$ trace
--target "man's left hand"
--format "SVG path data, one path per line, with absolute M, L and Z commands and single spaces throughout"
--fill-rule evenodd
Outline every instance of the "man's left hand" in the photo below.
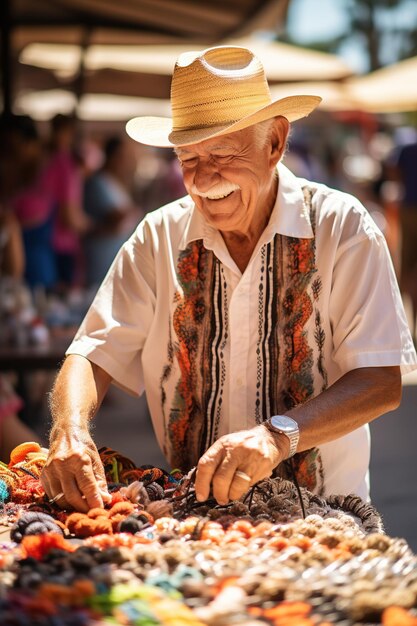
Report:
M 280 450 L 274 437 L 264 426 L 260 425 L 252 429 L 235 432 L 223 436 L 214 443 L 200 459 L 198 463 L 195 484 L 196 497 L 200 502 L 208 499 L 212 486 L 213 495 L 219 504 L 226 504 L 231 500 L 237 500 L 255 483 L 270 476 L 275 467 L 285 458 L 283 450 Z

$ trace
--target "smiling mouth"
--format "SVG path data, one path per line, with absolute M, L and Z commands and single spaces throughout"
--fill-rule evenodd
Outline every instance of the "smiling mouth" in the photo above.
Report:
M 206 196 L 206 199 L 215 201 L 224 199 L 230 196 L 236 190 L 233 190 L 227 194 L 221 195 Z

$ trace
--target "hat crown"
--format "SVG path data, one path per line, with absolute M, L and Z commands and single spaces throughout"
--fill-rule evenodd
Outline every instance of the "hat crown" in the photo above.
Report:
M 199 52 L 189 52 L 180 56 L 175 65 L 171 87 L 171 101 L 173 124 L 173 131 L 178 131 L 211 127 L 232 123 L 255 112 L 271 103 L 271 96 L 262 64 L 251 51 L 235 46 L 222 46 Z

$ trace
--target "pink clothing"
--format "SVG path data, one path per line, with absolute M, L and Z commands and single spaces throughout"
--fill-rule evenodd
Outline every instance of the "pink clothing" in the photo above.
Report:
M 45 169 L 40 175 L 38 180 L 29 187 L 24 189 L 15 196 L 12 201 L 13 210 L 22 228 L 29 228 L 40 225 L 48 220 L 51 216 L 54 209 L 54 202 L 49 187 Z
M 44 222 L 55 212 L 55 216 L 52 237 L 52 245 L 55 252 L 74 254 L 78 252 L 80 247 L 79 236 L 61 222 L 58 213 L 58 207 L 59 203 L 76 204 L 81 205 L 82 189 L 82 182 L 80 173 L 74 161 L 69 153 L 61 152 L 53 155 L 41 172 L 36 182 L 28 188 L 19 193 L 13 200 L 13 207 L 22 228 L 36 226 Z
M 82 179 L 78 168 L 70 153 L 66 152 L 58 152 L 53 155 L 47 164 L 44 175 L 47 187 L 54 201 L 55 208 L 57 212 L 53 227 L 52 244 L 55 251 L 60 253 L 71 254 L 77 254 L 80 248 L 79 235 L 62 223 L 59 218 L 58 209 L 58 204 L 81 205 L 82 191 Z

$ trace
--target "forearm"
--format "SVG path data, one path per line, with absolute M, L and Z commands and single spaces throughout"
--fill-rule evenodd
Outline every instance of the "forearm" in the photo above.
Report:
M 50 405 L 53 423 L 50 435 L 50 444 L 48 458 L 41 476 L 42 483 L 49 498 L 58 498 L 59 506 L 66 507 L 70 505 L 77 510 L 86 512 L 89 508 L 103 507 L 103 503 L 110 500 L 104 471 L 98 451 L 89 432 L 89 423 L 96 413 L 111 381 L 111 377 L 101 368 L 89 362 L 85 357 L 71 354 L 65 361 L 57 377 L 51 396 Z
M 310 401 L 285 413 L 298 422 L 300 430 L 299 452 L 336 439 L 343 436 L 398 406 L 401 398 L 401 376 L 399 367 L 376 367 L 356 369 L 349 372 L 326 390 Z
M 298 421 L 300 431 L 299 452 L 338 438 L 398 406 L 401 395 L 400 367 L 386 367 L 384 368 L 365 368 L 351 371 L 330 387 L 312 400 L 285 413 Z M 249 430 L 244 430 L 222 436 L 207 450 L 198 463 L 195 484 L 197 499 L 202 501 L 208 498 L 211 486 L 215 498 L 220 504 L 242 496 L 250 485 L 270 475 L 274 467 L 289 456 L 289 439 L 284 435 L 274 433 L 262 425 Z
M 88 429 L 90 420 L 95 416 L 107 391 L 112 379 L 103 369 L 81 356 L 77 355 L 70 355 L 66 359 L 56 379 L 50 398 L 50 407 L 52 419 L 52 425 L 51 438 L 58 431 L 69 427 Z

